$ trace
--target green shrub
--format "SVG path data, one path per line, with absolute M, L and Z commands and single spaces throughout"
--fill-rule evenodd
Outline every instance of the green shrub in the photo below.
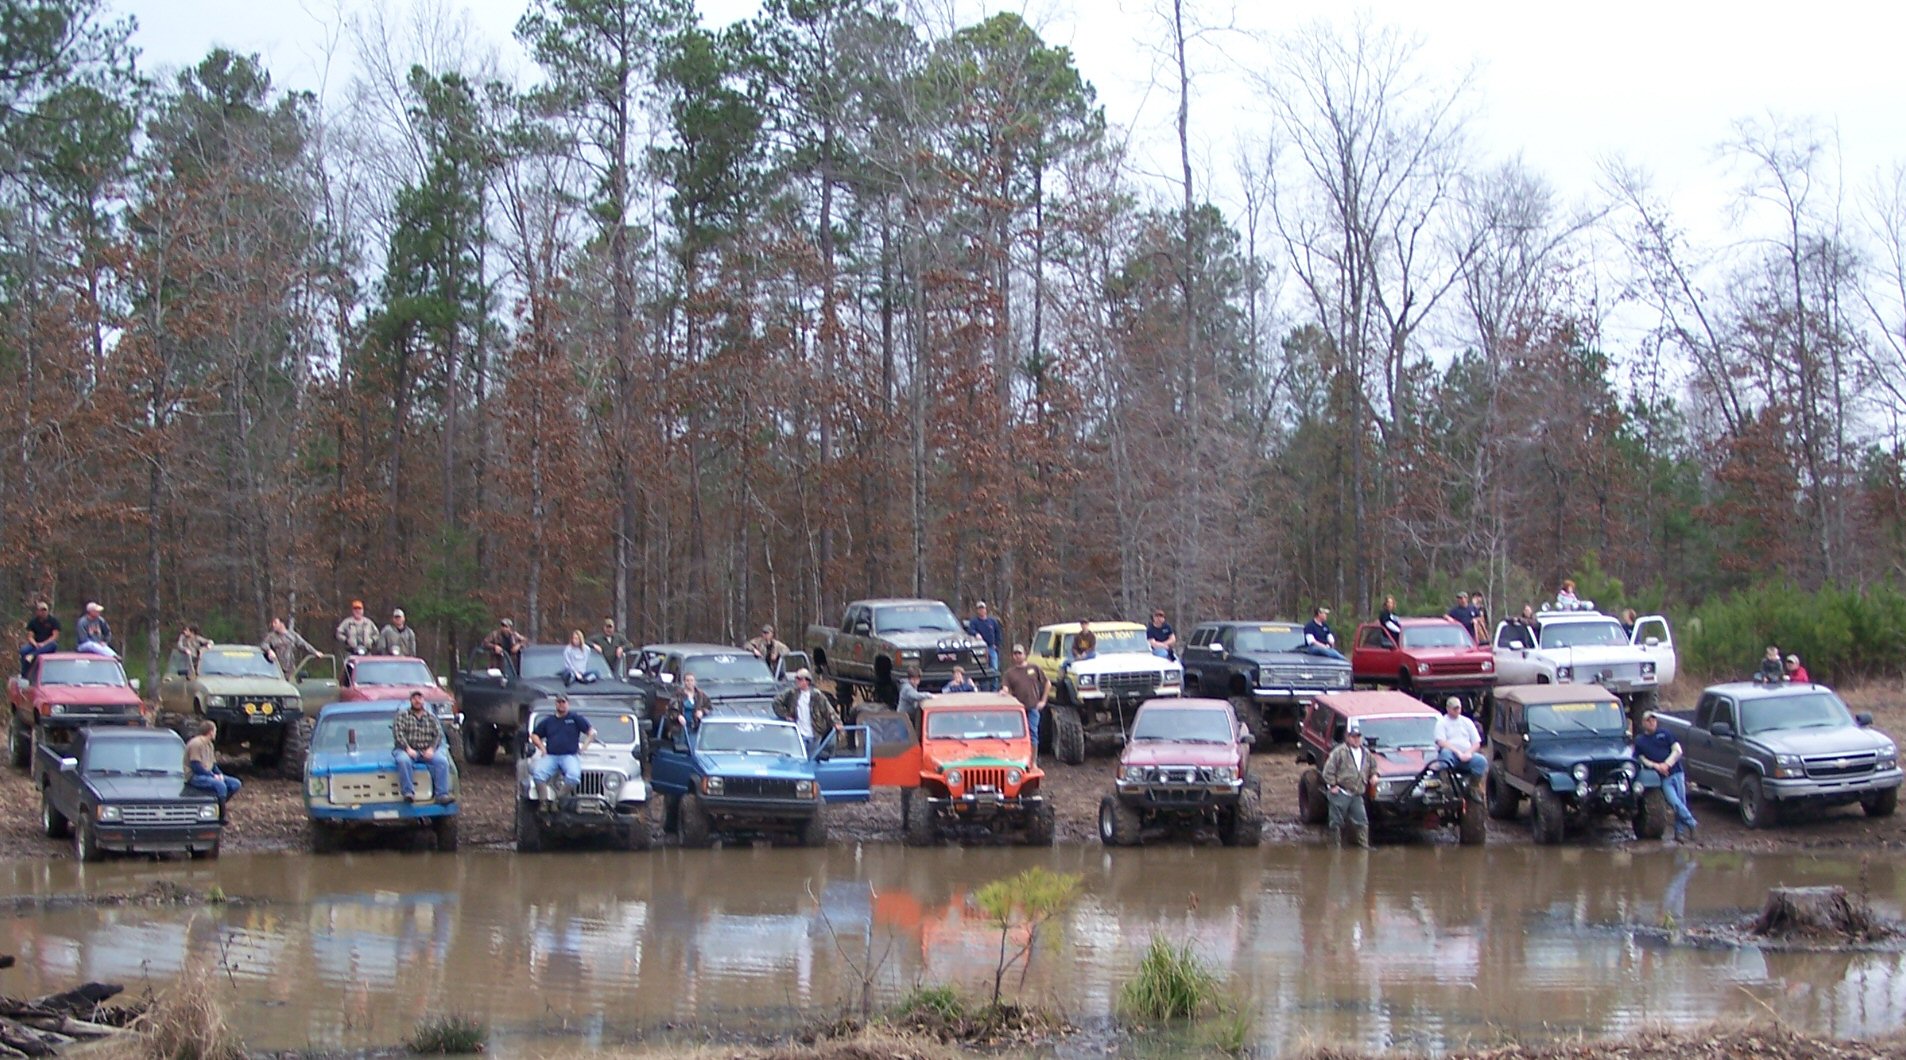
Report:
M 476 1018 L 457 1013 L 426 1018 L 416 1026 L 406 1044 L 411 1053 L 434 1055 L 464 1055 L 484 1052 L 489 1028 Z
M 916 987 L 900 1001 L 894 1012 L 894 1021 L 903 1025 L 923 1021 L 952 1025 L 962 1023 L 968 1015 L 966 1002 L 954 988 L 942 985 Z
M 1136 975 L 1121 988 L 1121 1007 L 1129 1017 L 1144 1020 L 1190 1019 L 1217 1007 L 1221 987 L 1217 978 L 1189 944 L 1175 945 L 1159 937 L 1154 937 L 1139 965 Z
M 1799 654 L 1812 678 L 1833 684 L 1906 675 L 1906 593 L 1889 584 L 1861 590 L 1827 587 L 1810 593 L 1787 586 L 1763 585 L 1705 602 L 1676 627 L 1682 672 L 1701 680 L 1739 679 L 1750 675 L 1757 667 L 1767 645 L 1777 645 L 1783 653 Z

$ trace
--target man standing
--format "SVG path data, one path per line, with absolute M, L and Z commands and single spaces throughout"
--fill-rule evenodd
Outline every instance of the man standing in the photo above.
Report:
M 111 630 L 103 615 L 103 606 L 96 602 L 88 602 L 76 624 L 77 650 L 112 657 L 117 657 L 111 646 Z
M 826 692 L 813 686 L 812 672 L 803 667 L 795 673 L 793 686 L 781 692 L 772 704 L 776 718 L 795 722 L 803 737 L 811 746 L 830 732 L 838 731 L 842 725 L 837 709 Z
M 540 755 L 531 765 L 530 778 L 532 785 L 547 785 L 559 770 L 563 778 L 563 789 L 558 792 L 546 792 L 546 797 L 538 800 L 539 808 L 546 812 L 552 810 L 557 799 L 574 791 L 582 780 L 580 754 L 595 738 L 588 717 L 570 712 L 570 703 L 566 694 L 556 693 L 553 703 L 555 712 L 540 719 L 531 731 L 530 742 Z
M 24 677 L 32 657 L 57 651 L 59 636 L 62 630 L 61 622 L 50 612 L 50 604 L 43 599 L 36 603 L 34 615 L 26 622 L 27 642 L 20 648 L 21 672 Z
M 1036 758 L 1042 717 L 1049 697 L 1049 682 L 1042 670 L 1026 662 L 1026 651 L 1023 645 L 1015 644 L 1012 649 L 1011 664 L 1002 677 L 1004 689 L 1023 705 L 1027 713 L 1029 733 Z
M 335 632 L 337 641 L 344 647 L 346 655 L 367 655 L 375 651 L 379 628 L 365 616 L 364 605 L 361 600 L 353 600 L 351 604 L 351 614 L 339 623 Z
M 922 720 L 921 704 L 931 698 L 931 694 L 921 691 L 922 670 L 915 664 L 907 669 L 905 681 L 899 685 L 896 709 L 900 712 L 908 715 L 914 722 L 917 730 Z
M 506 617 L 500 619 L 497 628 L 485 637 L 481 645 L 499 655 L 507 654 L 514 658 L 518 655 L 526 642 L 526 638 L 515 629 L 512 618 Z
M 1166 619 L 1166 612 L 1161 608 L 1155 608 L 1146 629 L 1147 645 L 1155 656 L 1174 660 L 1177 638 L 1174 629 Z
M 1364 796 L 1377 770 L 1375 758 L 1363 746 L 1359 723 L 1353 719 L 1347 725 L 1343 743 L 1334 748 L 1326 759 L 1322 774 L 1328 808 L 1328 829 L 1335 844 L 1342 845 L 1342 827 L 1347 823 L 1352 827 L 1355 845 L 1364 850 L 1370 847 L 1369 826 Z
M 1469 594 L 1465 592 L 1458 592 L 1456 596 L 1456 602 L 1446 614 L 1448 618 L 1462 626 L 1467 630 L 1473 630 L 1474 624 L 1474 613 L 1469 606 Z
M 201 634 L 198 626 L 194 623 L 187 623 L 175 643 L 175 649 L 187 656 L 193 663 L 195 668 L 200 655 L 205 648 L 212 646 L 213 642 Z
M 187 787 L 209 792 L 217 798 L 222 807 L 242 786 L 239 780 L 224 775 L 217 765 L 215 743 L 216 725 L 207 719 L 199 724 L 196 735 L 186 743 Z
M 1320 605 L 1314 609 L 1311 620 L 1304 627 L 1304 642 L 1302 650 L 1313 655 L 1340 660 L 1346 658 L 1336 647 L 1336 639 L 1328 624 L 1329 608 Z
M 1643 716 L 1642 733 L 1635 738 L 1635 753 L 1645 766 L 1657 772 L 1662 778 L 1663 793 L 1675 817 L 1674 836 L 1676 841 L 1694 842 L 1697 823 L 1688 805 L 1686 779 L 1682 761 L 1682 747 L 1672 733 L 1660 729 L 1656 712 L 1650 711 Z
M 612 673 L 619 678 L 626 675 L 633 645 L 627 638 L 619 633 L 613 619 L 605 618 L 602 623 L 601 632 L 588 641 L 610 666 Z
M 757 657 L 762 659 L 769 669 L 773 669 L 777 661 L 790 649 L 787 645 L 776 638 L 774 626 L 770 624 L 763 624 L 757 636 L 744 643 L 744 647 Z
M 1444 716 L 1436 723 L 1434 734 L 1438 762 L 1449 764 L 1470 777 L 1478 785 L 1487 772 L 1487 761 L 1481 752 L 1481 737 L 1473 721 L 1462 714 L 1462 699 L 1456 695 L 1446 699 Z
M 968 630 L 986 644 L 989 668 L 997 675 L 1000 667 L 1000 650 L 1003 640 L 1003 627 L 999 620 L 991 615 L 988 604 L 982 600 L 975 603 L 974 616 L 968 622 Z
M 378 654 L 396 656 L 415 657 L 417 653 L 417 640 L 414 628 L 408 626 L 406 616 L 402 609 L 393 609 L 390 621 L 379 631 L 377 650 Z
M 295 631 L 290 631 L 282 618 L 272 618 L 270 630 L 260 645 L 266 656 L 278 666 L 287 681 L 293 680 L 296 670 L 306 657 L 319 654 L 318 650 Z
M 394 745 L 392 756 L 396 764 L 401 794 L 408 803 L 416 801 L 413 772 L 420 767 L 429 773 L 435 802 L 442 804 L 454 802 L 456 797 L 450 790 L 449 767 L 447 760 L 447 742 L 439 720 L 427 708 L 421 691 L 412 691 L 407 708 L 395 716 L 392 726 Z

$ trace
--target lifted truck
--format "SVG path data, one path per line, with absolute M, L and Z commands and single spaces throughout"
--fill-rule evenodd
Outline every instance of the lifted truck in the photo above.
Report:
M 1489 647 L 1477 645 L 1470 630 L 1451 619 L 1440 617 L 1402 618 L 1400 640 L 1379 623 L 1362 623 L 1354 633 L 1351 659 L 1354 679 L 1360 685 L 1391 688 L 1417 697 L 1440 711 L 1443 697 L 1457 695 L 1471 714 L 1480 709 L 1484 698 L 1496 682 L 1494 655 Z
M 838 626 L 815 624 L 807 629 L 806 646 L 818 673 L 834 681 L 838 708 L 846 717 L 856 696 L 894 706 L 898 701 L 898 683 L 913 665 L 921 668 L 923 690 L 938 691 L 947 683 L 955 666 L 961 666 L 977 685 L 986 686 L 999 676 L 989 665 L 985 642 L 967 632 L 945 602 L 925 599 L 870 599 L 849 603 Z
M 1213 699 L 1155 700 L 1140 707 L 1115 777 L 1114 790 L 1100 801 L 1099 833 L 1104 846 L 1141 845 L 1149 835 L 1200 830 L 1215 831 L 1224 846 L 1257 846 L 1262 838 L 1259 779 L 1249 774 L 1248 748 L 1253 739 L 1226 701 Z
M 1538 845 L 1561 842 L 1569 828 L 1604 819 L 1628 821 L 1637 839 L 1660 839 L 1670 816 L 1659 773 L 1639 766 L 1622 707 L 1613 693 L 1591 684 L 1506 686 L 1498 689 L 1488 739 L 1491 760 L 1486 782 L 1490 815 L 1502 820 L 1514 820 L 1522 797 L 1530 798 L 1532 835 Z
M 1097 739 L 1122 746 L 1133 715 L 1147 699 L 1178 696 L 1182 693 L 1184 669 L 1178 662 L 1152 654 L 1145 638 L 1145 627 L 1137 623 L 1107 622 L 1049 624 L 1036 631 L 1030 644 L 1028 662 L 1043 671 L 1052 690 L 1048 711 L 1051 750 L 1064 764 L 1082 764 L 1090 741 Z M 1084 628 L 1089 628 L 1095 643 L 1093 658 L 1073 659 L 1073 647 Z
M 11 678 L 8 687 L 9 711 L 9 760 L 15 768 L 27 768 L 36 737 L 47 730 L 70 730 L 93 725 L 144 726 L 145 716 L 136 681 L 129 681 L 119 660 L 90 653 L 62 652 L 33 656 L 25 675 Z
M 1182 653 L 1185 694 L 1228 699 L 1260 748 L 1275 729 L 1295 731 L 1309 704 L 1320 694 L 1349 689 L 1352 683 L 1350 662 L 1305 653 L 1302 624 L 1276 621 L 1225 621 L 1203 623 L 1194 629 Z
M 107 852 L 159 853 L 183 852 L 195 857 L 218 857 L 224 813 L 213 794 L 186 786 L 185 746 L 175 733 L 162 729 L 106 727 L 75 730 L 61 747 L 42 741 L 35 757 L 33 777 L 41 798 L 42 830 L 51 839 L 73 833 L 77 857 L 84 862 L 98 861 Z
M 1018 834 L 1031 846 L 1051 846 L 1054 839 L 1054 808 L 1040 790 L 1044 775 L 1035 762 L 1024 707 L 1008 695 L 981 692 L 937 695 L 923 705 L 917 754 L 897 759 L 896 780 L 900 787 L 905 843 L 918 846 L 931 844 L 943 835 Z
M 261 647 L 241 644 L 206 646 L 196 658 L 174 648 L 158 685 L 162 724 L 188 739 L 195 734 L 197 723 L 208 719 L 217 725 L 216 744 L 221 753 L 247 752 L 257 770 L 277 769 L 288 779 L 302 776 L 307 730 L 302 699 L 297 687 L 284 679 L 280 669 L 266 658 Z
M 320 854 L 334 852 L 354 837 L 377 832 L 427 830 L 433 833 L 437 851 L 452 852 L 458 848 L 458 802 L 438 803 L 427 771 L 414 772 L 415 802 L 404 801 L 393 755 L 392 723 L 397 713 L 408 708 L 407 700 L 334 703 L 322 709 L 313 732 L 306 761 L 304 799 L 312 851 Z M 458 792 L 458 770 L 445 740 L 436 745 L 449 764 L 450 794 Z
M 1640 716 L 1658 705 L 1658 689 L 1673 682 L 1678 668 L 1671 632 L 1665 618 L 1656 614 L 1640 618 L 1629 633 L 1615 617 L 1593 611 L 1590 604 L 1576 609 L 1543 611 L 1536 615 L 1538 644 L 1522 645 L 1518 627 L 1506 621 L 1497 625 L 1493 651 L 1498 685 L 1593 683 L 1617 695 L 1628 709 L 1631 727 L 1639 725 Z M 1488 719 L 1493 704 L 1486 699 L 1483 714 Z
M 1308 709 L 1298 733 L 1298 763 L 1308 766 L 1298 778 L 1298 818 L 1308 826 L 1326 824 L 1329 806 L 1320 768 L 1336 745 L 1342 743 L 1350 720 L 1357 720 L 1368 753 L 1375 757 L 1378 772 L 1371 789 L 1365 792 L 1365 807 L 1373 830 L 1455 828 L 1460 845 L 1483 845 L 1487 839 L 1486 812 L 1470 788 L 1469 778 L 1437 762 L 1434 739 L 1438 713 L 1420 700 L 1391 690 L 1332 693 L 1318 698 Z
M 564 682 L 563 645 L 526 645 L 518 654 L 494 652 L 480 646 L 469 654 L 467 666 L 456 674 L 454 688 L 459 711 L 463 760 L 476 765 L 492 765 L 499 749 L 517 750 L 521 707 L 552 705 L 555 692 L 566 692 L 575 708 L 601 708 L 641 713 L 643 689 L 613 675 L 600 654 L 591 648 L 589 655 L 590 682 Z

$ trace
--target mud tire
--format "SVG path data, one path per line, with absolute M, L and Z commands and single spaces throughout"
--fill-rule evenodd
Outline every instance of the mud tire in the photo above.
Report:
M 43 834 L 48 838 L 61 839 L 68 837 L 71 830 L 71 824 L 52 803 L 49 792 L 44 786 L 41 790 L 41 825 Z
M 540 853 L 545 847 L 541 820 L 535 804 L 519 792 L 515 804 L 515 835 L 516 849 L 518 853 Z
M 1256 847 L 1262 842 L 1262 819 L 1261 804 L 1257 793 L 1247 788 L 1240 791 L 1237 804 L 1225 818 L 1220 835 L 1221 842 L 1227 846 Z
M 462 740 L 465 759 L 472 764 L 487 766 L 494 763 L 499 745 L 498 737 L 493 726 L 487 723 L 466 721 L 463 730 Z
M 1142 843 L 1142 831 L 1140 819 L 1136 810 L 1112 795 L 1105 795 L 1100 802 L 1098 831 L 1103 846 L 1133 846 Z
M 1861 800 L 1861 807 L 1866 816 L 1874 818 L 1885 818 L 1893 816 L 1897 808 L 1900 788 L 1895 787 L 1873 793 Z
M 1040 800 L 1029 813 L 1025 830 L 1026 845 L 1037 847 L 1050 847 L 1054 844 L 1056 830 L 1055 813 L 1053 805 L 1050 801 Z
M 799 835 L 800 844 L 804 847 L 813 848 L 825 847 L 828 839 L 828 831 L 824 803 L 816 805 L 815 811 L 801 827 Z
M 1465 802 L 1463 816 L 1460 820 L 1458 830 L 1459 844 L 1465 846 L 1480 846 L 1486 844 L 1488 812 L 1484 799 L 1472 795 Z
M 681 843 L 684 847 L 705 848 L 713 844 L 712 821 L 697 794 L 691 792 L 681 796 L 677 812 L 677 822 Z
M 1752 831 L 1773 826 L 1779 823 L 1779 810 L 1777 804 L 1766 796 L 1763 782 L 1758 775 L 1748 775 L 1742 779 L 1740 786 L 1739 813 L 1743 825 Z
M 31 730 L 22 723 L 17 712 L 9 710 L 8 741 L 8 759 L 13 767 L 23 769 L 28 767 L 33 752 Z
M 1069 765 L 1083 764 L 1086 756 L 1085 731 L 1077 708 L 1070 706 L 1056 706 L 1051 709 L 1053 728 L 1053 743 L 1055 756 L 1062 762 Z
M 1250 748 L 1255 749 L 1268 745 L 1268 726 L 1261 710 L 1250 696 L 1244 695 L 1231 696 L 1229 701 L 1241 725 L 1251 736 Z
M 281 738 L 280 755 L 277 768 L 281 777 L 292 780 L 302 780 L 310 736 L 315 723 L 310 719 L 301 717 L 295 722 L 286 724 Z
M 902 809 L 905 845 L 920 847 L 932 845 L 938 838 L 938 830 L 934 812 L 923 793 L 912 789 L 902 791 Z
M 1531 820 L 1533 841 L 1538 845 L 1551 845 L 1559 843 L 1563 838 L 1566 825 L 1566 812 L 1559 797 L 1550 789 L 1538 787 L 1532 796 Z
M 1491 769 L 1485 782 L 1488 814 L 1498 820 L 1511 821 L 1517 817 L 1520 809 L 1521 794 L 1504 779 L 1500 777 L 1498 769 Z
M 1664 792 L 1660 788 L 1646 789 L 1641 795 L 1634 819 L 1634 832 L 1637 839 L 1658 840 L 1665 834 L 1670 816 L 1670 809 Z
M 1303 824 L 1314 826 L 1323 825 L 1328 821 L 1328 806 L 1320 770 L 1312 767 L 1305 770 L 1298 782 L 1298 815 Z
M 307 830 L 311 852 L 316 855 L 327 855 L 337 852 L 341 845 L 339 831 L 328 823 L 313 819 L 308 822 Z
M 75 850 L 77 859 L 84 863 L 98 862 L 103 859 L 104 853 L 98 844 L 95 827 L 90 814 L 86 814 L 76 823 L 75 834 Z M 86 813 L 83 806 L 82 813 Z
M 628 851 L 644 851 L 650 849 L 653 841 L 647 816 L 645 812 L 635 816 L 632 820 L 624 823 L 615 834 L 621 848 Z

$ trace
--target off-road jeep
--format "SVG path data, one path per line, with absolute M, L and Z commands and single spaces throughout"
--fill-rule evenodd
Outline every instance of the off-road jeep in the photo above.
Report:
M 1151 701 L 1139 708 L 1117 772 L 1114 792 L 1101 799 L 1098 834 L 1105 845 L 1138 845 L 1152 834 L 1203 829 L 1214 830 L 1225 845 L 1258 846 L 1262 823 L 1258 778 L 1249 774 L 1248 748 L 1253 738 L 1226 701 L 1213 699 L 1176 699 Z
M 1147 643 L 1143 624 L 1107 621 L 1087 623 L 1095 643 L 1092 658 L 1074 659 L 1073 651 L 1082 631 L 1080 622 L 1048 625 L 1036 631 L 1029 646 L 1029 662 L 1043 671 L 1052 688 L 1045 731 L 1050 733 L 1051 751 L 1065 764 L 1083 763 L 1090 739 L 1122 744 L 1133 715 L 1142 703 L 1156 697 L 1177 697 L 1182 693 L 1184 669 L 1179 662 L 1153 655 Z
M 1054 810 L 1040 790 L 1044 775 L 1035 762 L 1024 708 L 1011 696 L 985 692 L 936 695 L 924 704 L 920 723 L 919 766 L 912 785 L 901 789 L 905 842 L 915 846 L 932 844 L 943 835 L 1021 834 L 1029 846 L 1050 846 L 1055 838 Z
M 1539 845 L 1561 842 L 1567 829 L 1607 817 L 1630 821 L 1636 838 L 1659 839 L 1665 830 L 1670 814 L 1657 772 L 1642 767 L 1635 757 L 1623 705 L 1614 693 L 1593 684 L 1499 686 L 1489 736 L 1491 762 L 1486 782 L 1490 815 L 1502 820 L 1514 820 L 1522 797 L 1530 797 L 1533 838 Z
M 629 851 L 647 849 L 652 841 L 646 814 L 649 791 L 642 772 L 641 722 L 632 711 L 590 706 L 571 709 L 588 719 L 595 739 L 580 753 L 581 781 L 574 791 L 561 791 L 561 773 L 546 785 L 534 784 L 531 773 L 537 754 L 529 738 L 537 723 L 554 713 L 553 705 L 524 706 L 519 731 L 522 744 L 516 754 L 515 836 L 519 852 L 538 852 L 558 839 L 608 838 Z
M 1486 842 L 1487 828 L 1484 807 L 1471 790 L 1468 776 L 1436 762 L 1435 731 L 1438 713 L 1413 696 L 1393 691 L 1360 691 L 1322 695 L 1310 705 L 1298 731 L 1298 763 L 1310 765 L 1298 779 L 1299 818 L 1309 825 L 1323 825 L 1329 810 L 1320 768 L 1333 748 L 1343 741 L 1349 720 L 1358 721 L 1366 750 L 1377 760 L 1377 777 L 1365 795 L 1366 807 L 1373 828 L 1455 828 L 1462 845 L 1478 845 Z

